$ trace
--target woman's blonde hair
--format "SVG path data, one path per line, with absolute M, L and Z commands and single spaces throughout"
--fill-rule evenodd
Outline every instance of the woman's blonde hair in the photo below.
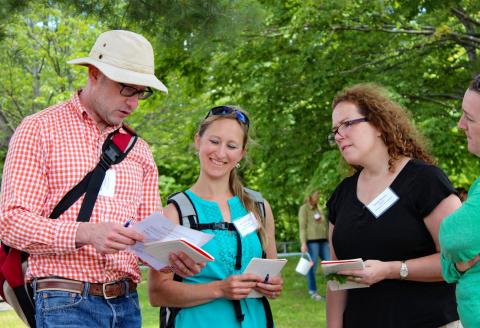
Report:
M 316 195 L 319 196 L 320 194 L 320 192 L 316 190 L 313 191 L 309 193 L 310 194 L 305 195 L 304 202 L 305 204 L 309 204 L 310 203 L 310 199 Z
M 267 245 L 267 241 L 265 229 L 265 224 L 266 218 L 262 218 L 260 211 L 255 200 L 251 198 L 244 188 L 243 184 L 237 171 L 236 167 L 230 172 L 229 181 L 229 186 L 232 194 L 238 197 L 248 212 L 252 212 L 256 217 L 259 227 L 259 233 L 264 250 Z M 249 126 L 237 119 L 236 113 L 234 112 L 230 114 L 218 115 L 211 115 L 205 118 L 201 123 L 197 132 L 198 136 L 202 137 L 207 129 L 213 122 L 224 119 L 228 119 L 236 121 L 242 129 L 243 133 L 244 133 L 242 149 L 246 152 L 247 146 L 250 142 L 249 131 Z M 245 115 L 249 114 L 239 107 L 227 105 L 234 110 L 240 111 Z
M 365 83 L 352 86 L 340 91 L 335 97 L 332 104 L 332 111 L 341 102 L 350 102 L 354 104 L 358 107 L 361 114 L 367 118 L 369 123 L 373 125 L 381 134 L 383 141 L 387 147 L 389 156 L 389 170 L 393 172 L 395 161 L 404 156 L 422 160 L 433 165 L 434 160 L 427 150 L 423 136 L 420 134 L 411 121 L 407 111 L 399 104 L 391 99 L 387 95 L 387 91 L 380 85 L 372 83 Z M 357 170 L 361 169 L 360 167 L 352 166 Z

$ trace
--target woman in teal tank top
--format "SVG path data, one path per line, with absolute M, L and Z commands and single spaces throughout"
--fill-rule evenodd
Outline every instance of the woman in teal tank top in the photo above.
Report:
M 479 218 L 480 208 L 480 178 L 477 178 L 469 190 L 467 199 L 462 206 L 443 221 L 440 227 L 439 238 L 441 246 L 441 260 L 443 276 L 447 282 L 456 283 L 456 293 L 459 315 L 464 328 L 475 328 L 480 327 L 480 262 L 480 222 Z M 464 130 L 467 136 L 468 150 L 475 155 L 480 157 L 480 74 L 475 79 L 465 93 L 462 105 L 463 112 L 457 126 Z
M 181 282 L 173 280 L 173 273 L 150 270 L 149 293 L 150 303 L 155 306 L 181 307 L 174 320 L 174 327 L 229 327 L 262 328 L 267 327 L 266 313 L 261 298 L 247 298 L 252 289 L 269 298 L 279 297 L 283 283 L 281 277 L 272 277 L 265 284 L 260 276 L 242 273 L 252 258 L 261 256 L 264 250 L 267 258 L 276 258 L 273 215 L 269 204 L 265 201 L 265 221 L 261 218 L 255 203 L 245 192 L 237 175 L 236 168 L 245 154 L 248 138 L 249 120 L 245 113 L 234 107 L 222 106 L 211 109 L 201 124 L 195 138 L 195 144 L 200 162 L 200 176 L 192 187 L 185 192 L 192 202 L 197 213 L 199 224 L 222 223 L 234 223 L 252 212 L 256 218 L 257 229 L 241 237 L 241 266 L 237 267 L 237 236 L 235 231 L 223 230 L 202 230 L 215 235 L 203 248 L 215 257 L 215 261 L 207 263 L 200 273 L 192 276 L 188 270 L 176 274 L 185 277 Z M 170 204 L 164 209 L 164 216 L 179 224 L 179 215 L 174 205 Z M 239 301 L 243 320 L 239 320 L 233 304 L 235 299 Z

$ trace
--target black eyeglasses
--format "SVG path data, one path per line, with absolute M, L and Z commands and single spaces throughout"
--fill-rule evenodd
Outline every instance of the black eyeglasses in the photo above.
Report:
M 228 106 L 218 106 L 211 109 L 210 109 L 205 118 L 208 118 L 209 116 L 216 115 L 220 116 L 229 115 L 234 113 L 237 120 L 242 123 L 249 127 L 249 120 L 246 114 L 239 110 Z
M 328 136 L 328 141 L 331 145 L 335 145 L 335 137 L 337 133 L 342 137 L 344 137 L 342 134 L 345 130 L 355 124 L 357 124 L 363 122 L 368 122 L 368 118 L 364 117 L 362 118 L 354 119 L 345 121 L 336 127 L 332 129 L 332 131 Z
M 127 97 L 131 97 L 137 95 L 138 95 L 138 99 L 146 99 L 152 95 L 154 91 L 149 87 L 144 88 L 146 89 L 140 90 L 131 86 L 118 82 L 118 83 L 121 87 L 120 94 L 123 96 Z

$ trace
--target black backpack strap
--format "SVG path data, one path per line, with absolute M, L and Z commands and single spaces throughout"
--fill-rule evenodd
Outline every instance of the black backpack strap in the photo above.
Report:
M 56 219 L 75 203 L 85 192 L 86 194 L 76 221 L 84 222 L 88 222 L 94 207 L 101 186 L 106 172 L 112 165 L 120 163 L 128 154 L 137 141 L 138 137 L 134 131 L 124 125 L 123 128 L 129 134 L 120 133 L 118 129 L 109 134 L 102 147 L 103 151 L 101 155 L 100 160 L 96 167 L 90 172 L 74 187 L 67 193 L 52 211 L 50 218 Z
M 93 171 L 87 187 L 85 196 L 76 221 L 84 222 L 88 222 L 90 218 L 97 198 L 107 170 L 113 165 L 121 162 L 126 157 L 137 141 L 138 137 L 130 128 L 124 128 L 129 134 L 120 133 L 118 129 L 112 132 L 107 138 L 102 147 L 103 151 L 99 162 Z
M 261 218 L 263 222 L 265 226 L 266 218 L 265 201 L 261 193 L 257 191 L 244 187 L 243 188 L 244 190 L 248 195 L 255 203 L 256 204 L 260 214 Z M 266 258 L 266 254 L 264 250 L 263 249 L 263 244 L 262 247 L 262 258 Z M 259 234 L 259 240 L 262 245 L 262 241 Z
M 174 328 L 175 326 L 175 319 L 178 314 L 182 309 L 181 307 L 174 307 L 162 306 L 160 307 L 159 316 L 159 327 L 162 328 Z M 182 282 L 183 280 L 184 279 L 176 274 L 174 274 L 173 280 L 178 282 Z
M 164 306 L 160 308 L 159 317 L 159 322 L 160 328 L 174 328 L 175 326 L 175 318 L 179 312 L 180 312 L 181 308 L 171 307 L 164 307 Z
M 267 328 L 273 328 L 274 326 L 273 321 L 273 317 L 270 305 L 268 300 L 264 295 L 261 299 L 263 304 L 266 318 Z
M 244 192 L 253 200 L 254 200 L 257 206 L 262 219 L 265 220 L 266 216 L 265 206 L 264 201 L 264 199 L 261 193 L 257 191 L 244 187 L 243 188 Z
M 36 327 L 35 316 L 35 308 L 33 294 L 33 289 L 31 284 L 27 283 L 12 289 L 13 290 L 25 317 L 30 327 Z
M 167 197 L 167 204 L 173 203 L 176 208 L 179 215 L 179 224 L 188 228 L 192 228 L 196 224 L 198 224 L 198 216 L 195 208 L 189 196 L 184 192 L 177 192 Z
M 241 270 L 242 248 L 241 238 L 240 234 L 233 223 L 225 222 L 216 222 L 218 223 L 200 224 L 194 224 L 189 227 L 196 230 L 223 230 L 234 231 L 236 236 L 237 248 L 235 268 L 237 270 Z
M 254 200 L 257 206 L 262 220 L 265 222 L 266 220 L 265 202 L 263 197 L 261 193 L 251 189 L 244 187 L 244 191 L 248 194 L 251 199 Z M 264 295 L 261 299 L 263 304 L 266 318 L 267 328 L 273 328 L 274 326 L 273 321 L 273 317 L 270 305 L 268 300 Z M 266 254 L 262 246 L 262 258 L 266 258 Z M 260 243 L 261 241 L 260 235 L 259 237 Z
M 242 312 L 240 301 L 241 300 L 232 300 L 236 317 L 236 319 L 240 322 L 242 322 L 243 321 L 245 316 Z
M 185 192 L 177 192 L 172 194 L 167 197 L 167 204 L 173 204 L 178 212 L 179 218 L 179 224 L 186 227 L 191 228 L 198 224 L 198 216 L 195 208 L 191 200 Z M 173 307 L 161 306 L 159 313 L 159 322 L 160 328 L 175 328 L 175 319 L 178 314 L 182 308 L 178 307 Z M 183 279 L 175 273 L 173 280 L 181 282 Z

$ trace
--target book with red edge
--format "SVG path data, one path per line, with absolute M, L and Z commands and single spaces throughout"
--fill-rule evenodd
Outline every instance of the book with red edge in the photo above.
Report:
M 321 261 L 321 267 L 324 275 L 327 276 L 331 274 L 337 274 L 337 272 L 347 270 L 362 270 L 365 268 L 363 260 L 360 257 L 355 259 L 339 260 Z M 357 288 L 362 288 L 369 287 L 369 285 L 356 282 L 348 280 L 342 283 L 336 280 L 328 280 L 327 283 L 328 287 L 333 291 Z
M 187 255 L 194 261 L 198 262 L 215 261 L 214 257 L 206 251 L 190 242 L 187 240 L 182 238 L 182 239 L 171 240 L 167 241 L 159 241 L 149 242 L 144 244 L 144 251 L 158 260 L 168 264 L 169 260 L 169 254 L 172 253 L 184 252 Z

